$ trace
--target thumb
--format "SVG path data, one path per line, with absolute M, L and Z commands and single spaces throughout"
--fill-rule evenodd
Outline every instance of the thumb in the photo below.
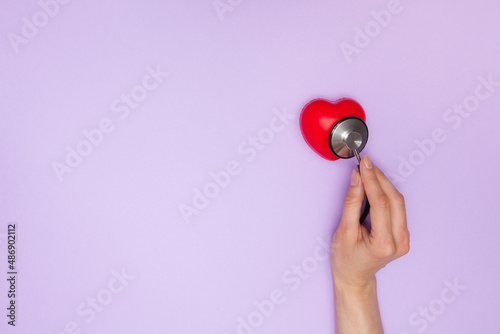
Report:
M 349 189 L 345 198 L 342 216 L 341 221 L 339 227 L 341 226 L 347 230 L 357 230 L 359 227 L 359 222 L 361 211 L 365 193 L 359 172 L 357 170 L 353 170 L 351 177 L 351 185 Z

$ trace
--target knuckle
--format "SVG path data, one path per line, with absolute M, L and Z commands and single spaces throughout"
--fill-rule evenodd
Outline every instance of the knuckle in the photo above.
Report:
M 377 252 L 376 256 L 379 258 L 389 258 L 396 254 L 396 245 L 394 241 L 395 240 L 387 240 L 380 244 L 377 248 Z
M 352 243 L 354 239 L 355 240 L 356 236 L 356 232 L 349 228 L 349 227 L 345 226 L 344 222 L 341 222 L 334 235 L 334 239 L 336 244 L 339 245 L 344 245 Z
M 410 238 L 409 233 L 407 230 L 400 239 L 399 242 L 398 252 L 398 256 L 403 256 L 409 253 L 410 249 Z
M 409 253 L 410 249 L 410 247 L 409 243 L 405 243 L 407 244 L 402 245 L 399 252 L 399 256 L 403 256 Z
M 405 206 L 405 200 L 404 196 L 400 193 L 399 192 L 396 196 L 395 194 L 394 200 L 397 205 L 403 207 Z
M 351 207 L 355 205 L 358 201 L 356 196 L 354 194 L 348 193 L 345 198 L 344 203 L 344 207 Z
M 384 209 L 389 208 L 389 199 L 387 195 L 383 193 L 381 194 L 379 194 L 376 199 L 376 203 L 379 207 Z

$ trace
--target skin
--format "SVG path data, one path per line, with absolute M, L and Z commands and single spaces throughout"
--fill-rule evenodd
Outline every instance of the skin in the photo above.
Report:
M 365 333 L 375 334 L 383 332 L 378 304 L 375 273 L 392 261 L 408 253 L 410 248 L 409 242 L 410 236 L 408 231 L 404 198 L 382 172 L 365 156 L 360 163 L 361 175 L 354 169 L 351 179 L 351 185 L 346 196 L 341 221 L 333 237 L 332 244 L 331 261 L 335 298 L 336 334 Z M 371 206 L 370 213 L 371 231 L 359 223 L 360 215 L 365 191 Z

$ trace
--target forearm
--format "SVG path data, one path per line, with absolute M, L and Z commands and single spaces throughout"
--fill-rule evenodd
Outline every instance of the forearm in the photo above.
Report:
M 363 333 L 376 334 L 383 333 L 377 297 L 376 279 L 374 277 L 365 287 L 354 287 L 334 281 L 336 328 L 336 334 L 365 334 Z

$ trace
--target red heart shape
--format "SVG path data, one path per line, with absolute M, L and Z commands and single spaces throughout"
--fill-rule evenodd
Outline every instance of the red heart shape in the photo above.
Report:
M 333 161 L 339 159 L 330 149 L 329 137 L 332 129 L 341 119 L 348 117 L 357 117 L 366 122 L 366 116 L 364 111 L 360 104 L 353 100 L 348 98 L 342 98 L 334 101 L 330 101 L 323 99 L 315 99 L 306 104 L 301 112 L 300 121 L 300 126 L 303 137 L 309 146 L 318 154 L 325 159 Z

